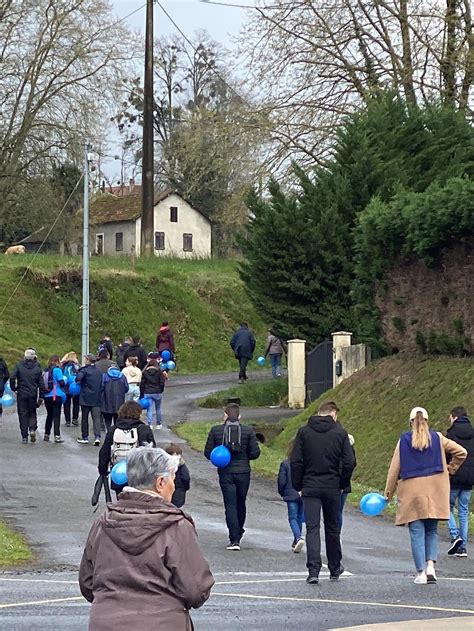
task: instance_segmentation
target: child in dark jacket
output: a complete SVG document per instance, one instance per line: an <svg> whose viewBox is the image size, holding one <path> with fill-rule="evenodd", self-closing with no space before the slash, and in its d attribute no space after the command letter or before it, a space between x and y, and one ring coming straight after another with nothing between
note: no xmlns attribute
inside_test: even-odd
<svg viewBox="0 0 474 631"><path fill-rule="evenodd" d="M175 482L175 491L172 497L172 504L179 508L184 506L186 497L186 493L190 488L190 473L184 461L181 446L172 443L166 448L166 452L171 455L179 455L180 459L180 464L176 473Z"/></svg>
<svg viewBox="0 0 474 631"><path fill-rule="evenodd" d="M278 491L283 500L287 503L288 519L293 535L293 542L291 546L293 552L297 553L301 552L305 542L302 536L302 528L304 521L304 513L303 502L299 492L294 489L291 478L291 469L289 461L294 445L294 438L289 444L287 452L287 459L281 462L278 477Z"/></svg>

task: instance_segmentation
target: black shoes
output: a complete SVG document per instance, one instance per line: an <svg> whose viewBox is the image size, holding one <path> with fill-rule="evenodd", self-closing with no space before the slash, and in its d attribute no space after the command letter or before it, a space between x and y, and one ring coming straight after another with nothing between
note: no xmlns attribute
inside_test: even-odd
<svg viewBox="0 0 474 631"><path fill-rule="evenodd" d="M451 544L447 552L447 554L451 556L457 554L459 547L460 549L463 545L463 539L459 536L453 539L452 538Z"/></svg>
<svg viewBox="0 0 474 631"><path fill-rule="evenodd" d="M337 570L330 573L330 580L338 580L341 575L342 575L344 571L344 567L341 565Z"/></svg>
<svg viewBox="0 0 474 631"><path fill-rule="evenodd" d="M306 578L306 583L313 585L315 585L319 584L319 578L320 577L311 575Z"/></svg>

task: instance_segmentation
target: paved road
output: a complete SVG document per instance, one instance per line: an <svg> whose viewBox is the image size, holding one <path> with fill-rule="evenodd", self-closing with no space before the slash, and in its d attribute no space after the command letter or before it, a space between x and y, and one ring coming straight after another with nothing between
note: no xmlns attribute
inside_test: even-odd
<svg viewBox="0 0 474 631"><path fill-rule="evenodd" d="M187 508L196 520L201 545L216 577L216 584L210 601L193 616L197 631L286 630L289 626L319 631L372 623L474 615L474 580L471 559L450 559L441 553L438 571L440 578L438 586L415 586L412 582L412 570L407 531L379 518L369 519L354 511L347 512L343 536L345 564L348 572L338 583L330 583L325 572L317 588L305 585L305 558L289 551L290 537L285 507L276 495L274 483L259 479L252 481L247 529L241 553L225 552L226 536L221 499L215 471L199 454L186 449L186 458L192 474L192 485ZM76 444L76 429L67 430L65 445L40 443L24 446L19 443L16 415L9 411L2 420L0 515L25 533L33 543L37 558L35 570L0 574L0 630L87 630L88 606L78 594L76 569L82 553L82 547L94 515L89 500L96 473L97 448ZM209 377L175 377L167 391L164 405L165 419L172 423L198 416L192 400L214 390L227 387L235 381L235 376L221 375ZM462 623L440 622L442 629L463 628ZM160 438L166 443L173 435L167 429ZM448 539L444 533L443 551Z"/></svg>

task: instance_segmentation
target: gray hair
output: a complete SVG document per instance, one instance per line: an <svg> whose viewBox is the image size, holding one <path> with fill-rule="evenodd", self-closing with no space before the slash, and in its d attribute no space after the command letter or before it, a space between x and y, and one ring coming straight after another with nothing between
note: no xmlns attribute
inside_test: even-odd
<svg viewBox="0 0 474 631"><path fill-rule="evenodd" d="M153 488L157 478L162 477L166 478L175 473L179 465L179 456L171 455L167 454L163 449L150 447L140 447L132 450L127 459L127 469L128 485L137 489L143 490Z"/></svg>

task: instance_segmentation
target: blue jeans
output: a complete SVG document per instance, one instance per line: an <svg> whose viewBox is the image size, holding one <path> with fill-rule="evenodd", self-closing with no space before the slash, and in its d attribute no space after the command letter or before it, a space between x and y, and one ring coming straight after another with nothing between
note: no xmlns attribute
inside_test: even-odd
<svg viewBox="0 0 474 631"><path fill-rule="evenodd" d="M282 355L280 354L269 354L272 371L272 375L275 379L275 377L280 377L281 375L281 359Z"/></svg>
<svg viewBox="0 0 474 631"><path fill-rule="evenodd" d="M343 512L346 501L349 493L347 492L341 492L340 499L340 503L339 524L339 528L340 532L342 530L343 522Z"/></svg>
<svg viewBox="0 0 474 631"><path fill-rule="evenodd" d="M449 522L449 528L452 540L459 536L463 539L463 546L467 547L468 535L469 509L471 497L471 490L459 489L452 489L450 493L450 508L451 510ZM453 511L457 500L459 527L458 529Z"/></svg>
<svg viewBox="0 0 474 631"><path fill-rule="evenodd" d="M304 509L302 500L287 501L288 519L295 541L301 537L302 533L302 526L304 522Z"/></svg>
<svg viewBox="0 0 474 631"><path fill-rule="evenodd" d="M160 393L156 393L154 394L145 394L144 398L151 399L152 403L147 410L147 421L150 426L153 422L153 408L155 408L156 416L156 421L157 425L162 424L161 412L161 408L162 394Z"/></svg>
<svg viewBox="0 0 474 631"><path fill-rule="evenodd" d="M131 401L137 402L140 398L140 389L138 385L136 384L129 384L129 390L125 395L125 400L126 402Z"/></svg>
<svg viewBox="0 0 474 631"><path fill-rule="evenodd" d="M438 520L434 519L423 519L408 523L411 541L412 554L417 571L425 570L427 560L437 561L437 551L438 547L437 530Z"/></svg>

